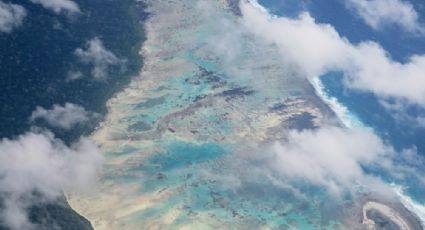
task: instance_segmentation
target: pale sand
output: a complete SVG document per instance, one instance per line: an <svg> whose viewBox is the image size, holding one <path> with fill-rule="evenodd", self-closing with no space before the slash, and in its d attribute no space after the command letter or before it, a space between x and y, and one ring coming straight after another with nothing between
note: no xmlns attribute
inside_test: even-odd
<svg viewBox="0 0 425 230"><path fill-rule="evenodd" d="M384 204L375 202L373 201L369 201L363 205L363 223L368 229L372 230L376 229L374 221L368 218L366 214L368 210L372 210L373 209L378 211L382 214L388 218L400 227L400 230L411 230L408 223L404 220L404 219L397 211L390 207Z"/></svg>
<svg viewBox="0 0 425 230"><path fill-rule="evenodd" d="M130 186L126 184L125 186L112 186L105 188L101 188L103 192L94 196L74 196L71 194L67 194L67 199L71 206L72 207L77 207L78 212L91 221L93 227L97 230L120 229L134 229L134 226L126 226L120 221L140 211L141 211L156 205L163 200L165 200L173 194L170 190L157 191L143 196L138 195L130 196L132 190L136 195L136 190L138 189L138 185ZM162 223L170 223L175 219L176 213L172 215L171 214L163 216L163 220ZM126 199L122 199L123 194L125 194Z"/></svg>
<svg viewBox="0 0 425 230"><path fill-rule="evenodd" d="M140 184L133 184L116 181L117 175L130 174L125 171L135 165L143 163L145 159L156 151L155 141L148 138L133 138L129 135L127 118L153 111L143 108L136 111L132 109L135 104L143 102L148 99L173 94L176 89L155 90L158 86L158 82L167 81L198 68L195 64L182 58L180 54L182 50L192 49L192 40L199 36L196 31L205 18L192 8L188 7L192 2L188 0L151 0L151 11L155 12L146 23L147 40L144 45L142 52L145 64L139 76L134 79L127 88L108 101L108 113L105 120L92 136L93 140L101 146L101 151L105 153L105 178L102 178L99 193L93 196L84 196L68 195L68 201L73 209L88 219L96 230L117 229L156 229L172 223L181 211L176 207L169 207L166 213L154 220L147 220L142 227L135 216L143 211L162 203L172 196L178 188L170 188L163 190L140 194L143 175L138 175ZM322 123L322 115L315 105L301 99L293 101L287 105L289 109L284 114L270 113L268 104L257 104L260 102L229 102L219 97L211 97L211 102L217 108L224 109L228 114L228 119L232 121L232 134L222 134L213 130L196 137L211 140L242 141L261 142L269 138L268 128L277 127L293 116L308 112L316 117L314 122L318 124ZM271 77L266 80L257 79L258 87L271 81L273 85L285 87L292 90L296 84L288 80L288 84L281 83L283 74L287 75L282 68L278 59L270 58L273 53L261 48L260 56L251 59L243 59L248 63L242 63L241 67L256 65L253 69L262 72L253 74L255 76L265 75ZM179 126L180 116L170 117L177 127L178 135L167 132L160 134L166 138L169 134L175 139L186 139L196 143L195 137L190 133L186 123ZM193 222L181 228L188 229L200 229L196 226L226 226L218 220L207 216L200 213ZM188 115L195 128L203 124L202 116L194 113ZM269 98L276 95L276 91L281 92L279 87L273 88L269 87L261 91ZM127 146L141 150L130 154L113 154L121 151ZM161 119L172 113L177 113L185 108L176 107L167 112ZM284 89L278 98L273 99L270 103L280 102L285 99ZM180 36L180 32L197 35L186 37L181 41L176 39ZM208 60L208 51L201 49L200 56ZM174 58L165 60L162 58L170 56ZM263 66L272 66L263 70ZM210 92L211 96L219 92ZM189 20L182 20L182 15Z"/></svg>

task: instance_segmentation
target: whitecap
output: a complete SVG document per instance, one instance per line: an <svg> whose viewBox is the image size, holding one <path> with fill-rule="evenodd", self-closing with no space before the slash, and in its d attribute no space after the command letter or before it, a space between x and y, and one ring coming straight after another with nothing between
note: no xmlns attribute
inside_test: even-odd
<svg viewBox="0 0 425 230"><path fill-rule="evenodd" d="M399 185L393 184L391 184L391 186L398 197L400 201L409 211L413 213L418 217L420 221L422 226L425 228L425 205L419 203L408 196L404 193L405 189L405 188Z"/></svg>
<svg viewBox="0 0 425 230"><path fill-rule="evenodd" d="M348 108L341 103L340 103L336 97L332 97L327 94L325 90L325 88L320 79L320 77L315 77L310 80L310 82L314 88L316 92L317 95L332 109L340 120L344 125L345 127L349 128L360 127L364 127L363 123L362 122L354 113L350 112Z"/></svg>

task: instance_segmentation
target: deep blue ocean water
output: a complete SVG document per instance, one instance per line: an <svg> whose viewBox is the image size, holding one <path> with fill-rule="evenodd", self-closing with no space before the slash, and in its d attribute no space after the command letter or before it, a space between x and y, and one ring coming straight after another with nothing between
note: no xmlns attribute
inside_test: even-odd
<svg viewBox="0 0 425 230"><path fill-rule="evenodd" d="M332 24L341 36L347 37L352 43L370 40L378 42L394 59L402 62L407 60L407 58L413 54L425 54L425 39L414 35L410 35L396 28L391 28L380 31L375 31L368 26L345 7L344 3L339 0L307 1L279 0L262 0L258 1L272 13L277 15L295 17L303 10L308 10L317 22ZM363 123L373 128L384 139L389 142L398 149L408 148L416 146L419 153L425 154L425 128L409 124L402 120L396 119L391 112L384 108L377 97L371 93L352 90L345 87L342 81L341 74L333 72L321 77L322 82L329 96L335 97L354 114L358 116ZM425 115L425 110L415 106L410 106L406 113L413 118ZM419 0L411 1L420 15L422 20L425 13L425 2Z"/></svg>
<svg viewBox="0 0 425 230"><path fill-rule="evenodd" d="M341 36L345 37L351 42L355 44L363 41L371 40L380 44L389 54L393 59L402 63L408 61L409 56L416 54L425 54L425 41L422 37L410 34L403 31L396 27L391 27L380 31L376 31L372 29L345 7L344 1L338 0L307 1L284 0L259 0L260 4L269 10L270 13L280 16L295 17L302 11L308 11L317 22L331 24L338 32ZM340 73L336 72L332 72L320 77L322 83L328 96L337 98L338 102L342 104L352 113L361 120L363 124L374 129L375 132L386 142L398 150L410 148L416 148L418 153L425 158L425 128L405 119L396 119L395 114L387 109L380 103L378 98L372 93L353 90L345 87ZM420 184L413 178L401 181L393 181L407 187L407 194L420 203L425 203L425 189L416 185ZM425 2L421 0L410 0L418 14L419 12L421 22L425 22ZM425 116L425 110L415 106L409 106L405 113L414 119L421 116ZM384 175L380 175L386 178L391 182L391 178ZM403 162L396 162L402 165ZM378 174L381 172L373 172Z"/></svg>
<svg viewBox="0 0 425 230"><path fill-rule="evenodd" d="M83 13L70 17L65 14L56 14L49 10L25 0L14 0L10 1L26 8L27 15L22 26L8 34L0 33L0 92L0 137L10 137L21 134L29 129L31 125L28 120L33 110L38 106L49 108L54 104L74 103L82 106L91 111L102 113L106 112L105 102L119 89L128 82L131 76L137 73L140 69L142 62L139 52L143 38L143 20L146 16L141 5L137 5L134 0L75 0ZM126 59L125 68L111 68L109 72L109 78L104 81L95 81L90 75L90 66L82 65L74 54L75 48L84 47L87 41L96 37L100 38L105 47L121 59ZM67 140L71 140L84 133L90 132L95 124L89 127L78 127L70 132L55 130L56 134ZM86 77L73 81L66 81L68 72L76 69L81 70Z"/></svg>
<svg viewBox="0 0 425 230"><path fill-rule="evenodd" d="M411 54L425 54L425 39L415 35L405 32L394 26L386 28L377 32L368 26L358 17L345 6L345 1L341 0L323 0L319 1L305 0L257 0L261 5L268 9L270 13L283 16L292 17L296 17L301 11L308 11L315 19L319 23L327 23L332 25L338 32L341 36L345 37L351 42L356 44L362 41L370 40L378 42L391 56L394 59L401 62L406 62L408 58ZM425 22L425 1L419 0L410 0L418 14L419 13L421 22Z"/></svg>
<svg viewBox="0 0 425 230"><path fill-rule="evenodd" d="M141 20L146 15L139 15L142 11L137 8L132 0L76 0L84 14L73 19L52 13L39 6L23 0L11 1L25 6L29 14L23 26L11 34L0 34L0 72L1 76L0 87L3 91L0 95L0 137L8 137L20 134L29 129L28 118L36 106L50 107L54 104L70 102L85 106L88 110L104 113L106 100L118 89L127 83L130 77L138 72L142 61L138 53L143 36ZM273 14L294 16L303 9L308 9L317 21L332 24L338 32L354 43L371 39L380 43L396 60L404 61L411 53L425 53L425 40L405 34L398 36L388 36L398 31L394 28L383 32L375 32L350 13L339 0L308 1L292 0L260 0ZM345 88L337 73L330 73L322 78L327 94L336 98L367 125L374 128L379 135L398 149L416 146L419 152L425 154L425 143L421 142L425 136L425 129L406 125L393 118L392 114L383 108L374 95ZM127 59L127 68L123 74L118 68L110 72L111 77L103 82L94 81L89 78L71 82L65 81L68 71L74 68L81 68L88 73L84 66L80 66L73 53L76 48L84 46L85 42L94 37L99 37L107 48L113 51L118 57ZM182 165L189 165L207 160L196 153L207 152L209 157L222 156L226 151L212 144L189 147L181 143L174 143L168 146L169 152L153 157L142 169L147 172L152 172L152 186L156 186L157 169L150 167L159 162L168 162L162 166L168 171ZM72 138L91 130L84 126L72 133L58 133L64 137ZM409 193L419 201L424 190L412 186ZM413 117L425 113L417 108L412 107L409 112ZM416 0L414 4L419 11L423 12L425 3ZM165 203L157 209L166 209L169 204ZM169 182L174 183L173 175L168 175ZM414 185L415 181L405 181L406 185ZM62 25L60 29L54 29L58 25ZM178 158L172 154L179 154ZM186 170L182 174L186 175Z"/></svg>

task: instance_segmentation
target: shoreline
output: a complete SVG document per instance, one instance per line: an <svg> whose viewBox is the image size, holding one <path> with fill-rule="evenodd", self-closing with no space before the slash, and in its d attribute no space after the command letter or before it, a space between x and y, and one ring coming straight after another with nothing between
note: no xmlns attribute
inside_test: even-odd
<svg viewBox="0 0 425 230"><path fill-rule="evenodd" d="M419 217L406 208L405 205L394 197L389 197L385 198L376 194L369 194L360 199L351 209L352 214L350 214L347 220L347 224L360 223L369 230L382 229L391 229L414 230L420 230L424 229L420 220Z"/></svg>
<svg viewBox="0 0 425 230"><path fill-rule="evenodd" d="M193 140L199 136L191 131L168 126L174 120L182 120L186 116L193 116L197 109L206 107L215 103L225 106L229 104L234 108L238 109L237 104L228 103L231 97L226 98L222 95L238 92L242 95L232 95L233 98L244 98L244 94L249 95L249 91L238 90L232 91L233 89L214 94L214 96L204 95L198 99L196 106L178 105L165 115L158 115L166 124L155 122L152 126L156 128L153 132L130 133L128 129L128 122L118 122L130 120L127 117L138 117L142 114L151 112L150 108L139 111L130 110L129 107L143 103L151 102L172 93L170 89L152 90L152 88L158 87L158 82L165 81L175 77L183 72L190 72L193 67L194 63L188 63L184 60L174 57L174 53L184 49L186 44L173 46L168 50L161 50L158 46L162 38L168 42L174 38L167 40L161 37L175 31L161 31L149 20L144 24L147 28L147 42L143 46L141 52L146 63L140 71L140 75L131 80L129 84L108 101L107 105L109 113L93 134L93 138L102 145L105 154L114 154L114 152L127 151L125 147L128 146L141 149L131 154L124 154L110 157L107 164L109 180L105 182L100 198L87 197L82 199L70 197L71 202L87 219L92 220L97 229L111 229L115 226L121 229L131 229L138 224L142 223L148 226L163 226L174 222L184 210L173 206L161 215L144 223L142 218L138 221L131 219L157 205L166 202L168 198L176 193L180 188L166 187L145 194L141 197L137 190L143 190L142 179L145 175L141 172L132 172L129 176L139 178L139 184L133 184L121 181L117 182L110 178L119 175L128 176L128 170L135 166L143 166L151 155L159 153L159 147L152 147L163 137L167 138L174 137L180 140ZM315 93L307 96L308 101L284 101L282 108L288 105L292 107L270 113L257 123L258 127L250 126L246 129L240 129L235 139L248 139L262 142L270 134L276 135L278 139L282 134L278 131L271 133L263 132L254 136L253 132L257 130L266 130L271 127L278 129L283 127L285 116L281 113L297 113L306 112L317 119L312 124L320 124L324 116L329 112L338 117L338 113L322 98L313 84L305 79L304 90ZM250 123L258 115L251 111L246 114L242 113L229 113L232 119L240 120L247 119ZM202 136L201 140L224 140L226 135L214 133L209 136ZM204 216L197 214L206 220L213 222L211 216ZM154 18L156 24L161 22L161 18ZM157 180L163 180L165 176L159 176ZM195 19L192 25L199 26ZM304 80L297 80L297 84L301 84ZM153 105L161 108L161 103L157 104ZM167 65L157 64L166 61ZM180 136L173 135L180 132Z"/></svg>
<svg viewBox="0 0 425 230"><path fill-rule="evenodd" d="M344 126L348 128L362 127L366 127L364 125L358 117L350 112L347 107L340 103L337 98L329 96L326 92L322 82L321 83L320 77L315 77L311 80L309 80L310 83L315 90L317 95L323 102L329 106L329 107L335 114Z"/></svg>
<svg viewBox="0 0 425 230"><path fill-rule="evenodd" d="M344 226L350 226L350 229L357 230L378 230L385 229L420 230L424 229L418 217L406 208L402 203L392 196L382 196L382 194L369 193L359 197L355 200L350 201L343 206L343 217L342 222Z"/></svg>
<svg viewBox="0 0 425 230"><path fill-rule="evenodd" d="M191 40L195 35L202 39L208 32L202 32L204 27L209 28L208 19L179 2L163 3L156 3L148 7L154 16L145 21L147 39L141 50L145 64L137 77L133 78L128 87L124 88L108 101L107 105L109 113L93 134L93 138L101 147L107 158L105 175L109 180L103 179L98 197L82 197L68 196L69 202L74 209L91 221L95 229L134 229L137 223L147 226L159 226L176 221L176 216L182 215L186 210L172 206L167 210L166 214L145 220L136 216L167 203L168 196L178 196L178 187L166 187L150 192L145 192L142 196L136 193L143 190L143 172L131 172L130 177L140 178L137 183L130 183L112 179L128 175L127 170L139 165L147 164L146 158L158 152L161 146L155 146L162 139L175 138L202 144L202 140L221 141L226 139L236 142L240 140L251 140L260 143L268 139L270 135L277 139L281 137L285 126L298 127L296 120L304 117L315 126L323 122L332 111L314 94L314 90L308 81L288 74L288 79L281 79L281 74L288 72L281 67L277 57L265 60L261 57L269 57L271 48L267 46L263 49L258 50L254 47L253 51L259 52L260 57L250 55L248 64L243 58L239 66L270 77L272 79L258 79L258 84L253 85L251 80L237 76L225 80L209 65L180 54L192 50ZM205 94L186 104L176 105L170 110L171 105L164 105L168 111L155 117L153 136L158 138L136 138L142 134L146 136L148 132L139 132L134 135L128 129L130 122L120 122L132 117L142 117L141 114L162 113L161 109L152 110L148 102L152 102L156 108L161 108L163 102L155 102L165 95L172 100L176 85L160 86L169 81L173 82L192 70L201 71L200 76L206 77L212 87L209 91L192 92ZM205 129L205 134L198 134L204 123L196 124L198 118L195 112L210 107L225 109L223 113L232 124L235 134L222 133ZM230 221L225 223L213 215L198 211L199 218L187 225L192 227L217 223L231 226L238 215L229 215ZM194 122L192 131L185 125L179 128L169 126L186 117ZM217 7L219 13L231 18L229 6L223 1L212 7ZM200 50L195 53L205 60L211 61L209 47L194 47ZM176 39L173 34L177 28L189 34L189 41ZM188 87L183 92L204 87L197 86L199 79L182 84ZM255 87L267 86L271 81L276 82L270 93L269 88L244 89L244 85ZM142 149L129 154L114 154L114 152L126 151L125 146ZM168 14L169 4L175 4L176 13ZM142 103L146 108L135 111L131 108ZM258 98L254 97L256 92L265 94ZM170 40L179 44L168 47ZM156 15L154 10L163 13L163 17ZM178 23L183 14L186 20ZM260 100L270 100L266 105ZM262 107L254 110L257 105ZM226 124L226 120L219 122ZM206 41L201 41L204 46ZM190 14L184 14L187 10ZM210 198L206 197L205 202Z"/></svg>
<svg viewBox="0 0 425 230"><path fill-rule="evenodd" d="M316 94L332 111L338 118L343 125L348 128L366 127L360 119L354 114L350 112L346 106L339 102L337 98L329 96L326 92L320 77L315 77L313 78L307 78L310 84L314 89ZM417 203L408 196L403 193L402 188L396 187L394 190L398 200L399 206L403 206L403 209L415 217L420 223L421 229L425 229L425 206ZM274 15L273 15L264 7L259 4L257 0L248 0L253 6L264 12L266 12L272 17L279 17ZM384 211L388 214L390 209L389 207Z"/></svg>
<svg viewBox="0 0 425 230"><path fill-rule="evenodd" d="M419 221L420 221L423 228L425 229L425 207L423 204L419 204L411 198L403 193L403 187L394 185L393 187L398 198L405 208L418 217Z"/></svg>
<svg viewBox="0 0 425 230"><path fill-rule="evenodd" d="M374 212L378 211L379 212L386 217L395 224L402 230L416 229L410 227L410 224L405 221L404 218L399 215L399 213L392 208L384 204L373 201L367 201L363 206L363 219L362 223L369 229L376 229L378 224L373 219L369 217L370 213L370 212Z"/></svg>
<svg viewBox="0 0 425 230"><path fill-rule="evenodd" d="M108 97L103 108L101 113L102 119L99 120L96 125L90 127L90 130L84 130L83 134L91 136L99 130L104 126L108 116L109 110L108 102L123 90L129 86L133 78L138 76L144 65L144 59L140 52L141 48L143 47L146 40L145 23L149 16L149 15L146 11L146 5L144 1L137 1L133 3L134 7L128 7L128 14L131 19L132 17L133 25L133 29L135 33L140 39L134 47L130 51L130 56L138 59L133 63L137 69L133 69L128 73L126 74L125 79L117 84L113 84L112 88L107 94ZM72 196L71 194L63 193L64 201L69 208L71 210L79 215L84 219L90 223L92 229L96 229L90 218L82 213L79 209L74 208L70 200ZM133 49L138 46L137 50ZM106 96L107 95L102 95L102 98Z"/></svg>

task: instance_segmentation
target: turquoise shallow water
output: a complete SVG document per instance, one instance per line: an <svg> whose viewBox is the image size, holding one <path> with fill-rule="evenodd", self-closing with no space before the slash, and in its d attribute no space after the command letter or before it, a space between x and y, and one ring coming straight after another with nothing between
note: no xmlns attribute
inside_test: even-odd
<svg viewBox="0 0 425 230"><path fill-rule="evenodd" d="M236 162L238 157L232 156L231 149L227 149L221 145L207 143L199 145L182 142L173 142L167 144L163 147L164 151L153 156L143 163L142 167L132 170L141 170L144 174L142 194L169 188L178 188L178 194L154 207L134 214L134 218L142 222L163 215L171 209L180 208L182 213L170 226L176 227L180 223L189 223L195 219L199 212L205 212L209 215L223 222L234 221L253 226L260 226L262 222L275 227L287 225L293 225L300 229L316 229L318 225L327 225L325 221L320 224L319 211L313 205L308 204L306 200L302 201L292 195L284 189L272 186L269 180L253 173L250 176L249 169L256 167L248 162ZM224 179L227 175L228 179L232 177L237 178L242 185L231 189L232 185Z"/></svg>
<svg viewBox="0 0 425 230"><path fill-rule="evenodd" d="M340 210L344 208L345 203L336 202L324 189L301 181L289 181L268 167L261 157L269 152L271 144L284 138L286 129L303 129L314 128L334 115L315 94L314 90L307 80L298 76L281 62L280 55L276 48L260 41L236 25L237 19L230 10L216 1L205 1L206 5L198 4L197 0L149 1L152 17L147 21L147 40L142 51L146 63L140 74L130 85L108 102L109 114L102 126L92 135L105 154L105 174L101 182L100 194L95 198L84 198L71 202L100 229L136 229L141 225L151 229L338 229L344 216ZM228 50L235 45L237 49Z"/></svg>
<svg viewBox="0 0 425 230"><path fill-rule="evenodd" d="M383 103L394 106L398 104L395 98L386 99L380 98L372 93L350 89L343 81L343 73L337 72L329 72L320 77L323 87L323 91L327 96L336 100L349 111L343 112L349 114L350 123L372 128L386 143L399 151L407 149L414 149L418 154L418 165L406 167L416 168L415 174L424 174L422 163L425 155L425 128L415 119L421 119L425 114L424 109L416 105L406 105L402 112L386 108ZM298 2L289 7L282 2L265 0L258 0L262 5L273 14L283 16L296 17L301 11L306 10L315 18L316 22L329 24L335 28L338 33L354 44L364 41L371 40L378 43L383 47L391 58L402 63L407 62L411 55L422 55L425 51L425 44L421 36L409 35L397 28L389 26L381 30L374 30L367 25L363 21L347 8L344 2L332 0L304 3ZM381 177L389 184L393 183L405 187L400 200L411 199L406 206L423 220L425 207L425 188L415 175L411 175L405 178L394 178L389 172L385 172L375 169L363 169L368 173ZM409 2L418 13L418 18L421 22L425 14L422 1L413 0ZM408 165L404 160L400 159L395 161L397 165Z"/></svg>

